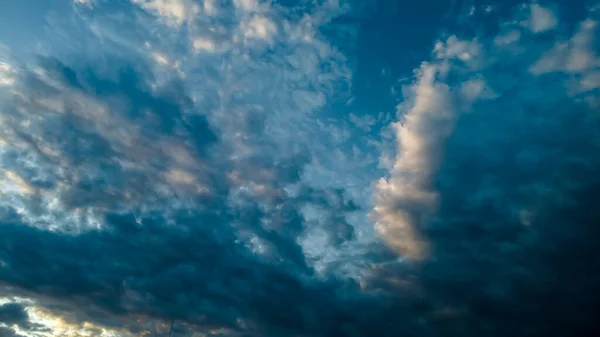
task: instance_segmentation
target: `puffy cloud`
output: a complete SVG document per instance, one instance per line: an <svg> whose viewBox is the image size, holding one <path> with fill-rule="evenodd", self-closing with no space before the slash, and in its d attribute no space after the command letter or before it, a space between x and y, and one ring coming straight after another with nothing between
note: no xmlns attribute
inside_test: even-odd
<svg viewBox="0 0 600 337"><path fill-rule="evenodd" d="M376 226L388 244L397 250L405 257L421 259L427 255L427 245L424 239L420 237L418 229L435 207L438 197L433 185L433 180L441 164L443 146L454 130L454 126L459 116L477 100L489 97L484 94L486 85L482 79L470 79L462 83L460 90L451 92L449 85L445 83L448 67L447 61L455 59L468 64L476 64L480 48L477 41L463 41L452 35L446 43L440 42L436 43L434 50L436 57L443 60L437 63L423 63L416 73L417 81L404 90L405 101L398 106L400 121L393 125L396 134L397 146L397 153L389 178L380 180L376 187L376 195L377 203L375 209Z"/></svg>
<svg viewBox="0 0 600 337"><path fill-rule="evenodd" d="M245 11L254 11L258 8L259 4L259 0L235 0L233 1L235 5L235 6Z"/></svg>
<svg viewBox="0 0 600 337"><path fill-rule="evenodd" d="M445 42L439 41L435 44L434 50L438 59L450 59L457 58L464 62L471 63L480 53L480 45L476 40L470 41L459 40L456 36L452 35Z"/></svg>
<svg viewBox="0 0 600 337"><path fill-rule="evenodd" d="M526 24L532 32L537 33L545 32L554 28L558 25L558 20L553 12L548 8L543 7L538 4L534 3L529 6L530 12L530 16Z"/></svg>
<svg viewBox="0 0 600 337"><path fill-rule="evenodd" d="M591 106L596 104L594 98L597 94L597 90L600 86L598 76L598 71L600 68L600 58L595 51L595 47L598 43L597 33L598 29L597 21L591 18L588 18L580 23L572 37L566 41L557 41L552 48L544 53L529 69L532 74L543 77L558 73L569 74L572 80L565 82L565 88L572 96L585 98Z"/></svg>
<svg viewBox="0 0 600 337"><path fill-rule="evenodd" d="M193 42L193 47L195 51L202 52L200 51L208 52L212 52L216 51L216 47L215 42L209 39L200 38L196 38Z"/></svg>
<svg viewBox="0 0 600 337"><path fill-rule="evenodd" d="M560 71L574 73L580 73L600 66L600 62L594 50L595 40L595 35L597 28L597 22L591 19L580 22L577 32L567 41L558 42L552 49L544 54L529 70L535 74L541 74Z"/></svg>
<svg viewBox="0 0 600 337"><path fill-rule="evenodd" d="M0 85L5 86L9 86L13 84L14 82L15 72L12 68L7 62L1 61L0 62Z"/></svg>
<svg viewBox="0 0 600 337"><path fill-rule="evenodd" d="M277 31L277 27L272 21L265 17L259 16L254 16L247 22L242 24L243 35L247 38L256 38L266 40L270 40Z"/></svg>

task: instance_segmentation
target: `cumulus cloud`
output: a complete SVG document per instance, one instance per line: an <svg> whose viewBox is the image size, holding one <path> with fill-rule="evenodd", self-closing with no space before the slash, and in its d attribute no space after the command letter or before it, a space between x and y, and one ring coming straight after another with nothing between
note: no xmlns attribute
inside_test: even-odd
<svg viewBox="0 0 600 337"><path fill-rule="evenodd" d="M453 133L455 124L460 114L476 100L482 98L485 87L484 80L469 79L462 84L461 90L451 93L450 88L445 82L448 69L448 61L458 60L460 62L475 63L480 49L478 41L463 41L452 35L446 42L437 42L434 50L437 59L443 60L437 63L423 63L415 74L417 79L415 83L404 90L405 101L397 108L401 120L394 125L397 143L397 153L389 178L380 180L376 187L377 205L375 209L376 226L390 246L396 249L405 257L422 259L427 253L427 243L419 236L419 228L437 203L438 196L434 188L432 178L436 175L442 160L441 152L449 136Z"/></svg>

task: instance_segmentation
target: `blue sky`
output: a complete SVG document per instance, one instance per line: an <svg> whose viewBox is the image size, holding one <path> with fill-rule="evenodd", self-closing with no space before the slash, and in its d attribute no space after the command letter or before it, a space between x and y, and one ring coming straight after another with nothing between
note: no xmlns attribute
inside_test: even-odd
<svg viewBox="0 0 600 337"><path fill-rule="evenodd" d="M591 336L600 287L597 242L600 218L595 198L600 191L600 112L600 4L596 1L515 1L205 0L30 0L0 2L0 336L101 336L105 337L166 336L174 321L172 336L310 336Z"/></svg>

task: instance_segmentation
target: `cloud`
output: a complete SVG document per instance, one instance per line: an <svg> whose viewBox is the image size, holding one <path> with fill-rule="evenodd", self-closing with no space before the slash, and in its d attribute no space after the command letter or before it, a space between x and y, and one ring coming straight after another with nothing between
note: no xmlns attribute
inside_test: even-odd
<svg viewBox="0 0 600 337"><path fill-rule="evenodd" d="M568 74L572 77L570 81L566 81L565 88L572 96L581 98L587 100L590 105L596 104L594 98L597 94L596 89L600 88L598 77L598 69L600 69L600 58L596 54L594 46L597 44L597 21L593 19L589 18L580 23L572 37L566 41L561 40L557 41L551 49L543 54L529 69L532 74L544 77L559 73Z"/></svg>
<svg viewBox="0 0 600 337"><path fill-rule="evenodd" d="M555 15L551 10L540 5L536 3L529 5L530 12L530 16L527 22L527 25L532 32L537 33L541 33L550 30L554 28L558 25L558 20Z"/></svg>
<svg viewBox="0 0 600 337"><path fill-rule="evenodd" d="M131 0L133 3L166 20L169 24L180 25L188 21L192 21L199 14L200 8L198 4L191 0Z"/></svg>
<svg viewBox="0 0 600 337"><path fill-rule="evenodd" d="M32 294L54 298L70 306L97 308L104 316L141 315L156 319L173 317L190 324L241 330L240 320L251 322L260 330L286 329L301 313L275 314L285 309L279 299L297 295L298 310L313 306L313 288L329 289L332 285L310 282L312 271L297 240L307 225L300 211L306 205L318 206L335 215L331 224L322 223L333 243L351 239L352 228L344 221L344 214L356 209L341 190L301 188L294 197L285 193L284 186L301 183L301 172L306 162L299 153L273 162L263 153L252 154L246 158L233 157L231 165L225 153L237 153L215 133L203 115L194 113L193 103L175 82L152 90L150 78L126 64L117 69L114 80L92 71L78 71L54 59L41 58L36 72L23 73L10 100L5 101L5 118L12 127L5 137L10 145L3 154L3 166L13 170L5 174L14 186L14 192L6 189L2 201L2 267L0 279L6 284ZM297 329L318 329L313 323L301 321ZM43 120L33 118L40 108L45 111ZM233 286L240 288L232 293L224 290ZM263 247L256 252L256 241ZM43 133L27 131L48 129ZM35 247L26 243L37 241Z"/></svg>
<svg viewBox="0 0 600 337"><path fill-rule="evenodd" d="M247 38L257 38L265 40L271 39L273 35L277 33L277 28L275 24L267 18L259 16L255 16L250 19L247 23L243 24L242 28L244 36Z"/></svg>
<svg viewBox="0 0 600 337"><path fill-rule="evenodd" d="M447 72L447 66L443 61L435 64L424 62L415 74L417 79L415 83L404 90L405 101L398 106L400 121L393 125L397 142L397 154L388 179L381 179L376 185L376 195L377 203L374 211L377 228L387 243L406 257L416 259L424 258L427 254L427 245L424 239L420 237L418 229L427 218L428 214L435 208L438 196L433 187L433 178L441 164L442 156L441 152L445 143L453 132L456 121L461 113L476 100L483 98L485 83L480 79L470 79L462 84L462 89L452 94L449 85L443 82ZM452 35L446 43L440 42L436 43L434 50L436 58L446 61L455 59L460 62L475 64L480 48L477 41L463 41Z"/></svg>
<svg viewBox="0 0 600 337"><path fill-rule="evenodd" d="M432 59L417 70L414 82L404 88L404 101L398 108L399 121L394 124L396 144L395 162L388 175L377 183L375 191L376 203L373 213L385 242L403 257L401 262L382 264L373 284L403 296L408 292L424 294L426 308L419 318L424 326L417 335L537 335L559 334L585 336L593 332L593 308L599 283L586 277L582 269L596 276L600 269L595 259L598 213L588 207L600 183L593 169L598 165L600 119L596 108L584 99L585 93L574 95L564 88L586 84L576 71L568 71L569 55L578 49L573 41L566 46L563 55L547 73L523 73L553 53L561 38L558 33L551 42L535 34L523 35L513 42L514 50L494 42L505 32L498 35L478 36L480 51L477 58L460 58L461 53L472 39L457 39L450 43L437 43ZM583 27L588 27L589 18L581 21L574 36L581 36ZM462 47L450 52L443 48L448 45Z"/></svg>
<svg viewBox="0 0 600 337"><path fill-rule="evenodd" d="M96 2L93 8L78 8L70 19L50 22L38 57L6 59L12 83L0 91L0 180L0 299L0 319L18 323L0 326L0 334L125 336L166 335L175 319L174 336L451 336L584 336L592 330L598 290L596 207L600 118L594 105L595 63L570 62L569 52L597 39L587 28L593 12L566 41L562 21L539 35L518 27L523 11L494 30L465 30L479 35L444 34L402 91L402 101L392 114L349 109L348 98L366 99L352 89L357 63L373 61L351 54L362 45L353 17L362 8L354 3L332 1L292 3L247 1L143 1L118 3ZM544 71L529 71L564 41L568 46ZM490 21L502 12L501 7L485 17ZM516 28L520 37L509 36Z"/></svg>
<svg viewBox="0 0 600 337"><path fill-rule="evenodd" d="M508 32L495 38L494 42L498 45L506 45L511 44L518 41L519 40L521 36L521 32L520 31L515 29Z"/></svg>
<svg viewBox="0 0 600 337"><path fill-rule="evenodd" d="M15 71L12 68L7 62L1 61L0 62L0 85L5 86L9 86L13 84L14 82Z"/></svg>
<svg viewBox="0 0 600 337"><path fill-rule="evenodd" d="M337 315L355 316L343 305L355 286L352 280L339 280L329 274L318 277L302 243L307 232L318 227L324 234L323 248L335 251L353 239L354 229L346 217L360 209L347 190L319 182L311 184L304 173L324 147L312 147L314 139L327 138L311 115L348 80L345 59L321 37L316 28L329 18L307 15L297 22L283 20L284 7L257 14L229 14L225 17L182 17L181 2L144 1L121 10L135 13L129 23L98 15L98 27L87 20L102 8L99 2L93 10L52 28L76 31L71 40L53 41L51 49L33 62L22 60L11 90L2 92L2 116L3 120L1 157L3 185L0 200L0 281L3 291L33 300L37 319L77 330L87 329L83 321L105 330L126 330L132 334L152 331L149 321L160 325L175 318L182 333L220 331L224 334L275 335L294 332L326 335L338 330ZM226 64L190 50L188 43L200 36L221 41ZM52 53L61 45L84 45L76 56ZM255 29L247 41L234 40L244 23ZM322 323L314 315L315 305L329 308ZM321 214L315 221L307 221L306 208ZM176 32L181 33L180 39L160 38ZM102 50L102 57L87 54L88 50ZM262 39L271 40L274 46L263 46ZM228 27L220 21L234 20ZM277 21L282 31L272 29ZM207 42L194 45L206 49ZM212 29L203 30L208 20ZM339 295L324 297L335 290Z"/></svg>
<svg viewBox="0 0 600 337"><path fill-rule="evenodd" d="M0 325L0 333L2 336L9 337L15 337L19 336L13 329L6 327L1 327Z"/></svg>
<svg viewBox="0 0 600 337"><path fill-rule="evenodd" d="M214 42L211 40L202 38L198 38L193 41L193 47L195 51L201 51L212 52L216 51L216 47Z"/></svg>
<svg viewBox="0 0 600 337"><path fill-rule="evenodd" d="M445 42L441 41L437 42L434 48L437 58L442 59L448 59L457 58L464 62L470 62L479 55L480 51L480 46L476 40L472 41L464 41L457 38L456 36L452 35Z"/></svg>
<svg viewBox="0 0 600 337"><path fill-rule="evenodd" d="M93 0L73 0L76 4L89 6L91 7L93 3Z"/></svg>
<svg viewBox="0 0 600 337"><path fill-rule="evenodd" d="M259 4L259 0L234 0L234 2L235 6L245 11L254 11L258 8Z"/></svg>
<svg viewBox="0 0 600 337"><path fill-rule="evenodd" d="M563 72L580 73L599 66L600 62L594 52L593 48L597 23L593 20L589 19L580 23L578 30L568 41L563 41L556 43L554 47L542 56L538 62L533 65L529 70L535 74L539 74L562 71Z"/></svg>

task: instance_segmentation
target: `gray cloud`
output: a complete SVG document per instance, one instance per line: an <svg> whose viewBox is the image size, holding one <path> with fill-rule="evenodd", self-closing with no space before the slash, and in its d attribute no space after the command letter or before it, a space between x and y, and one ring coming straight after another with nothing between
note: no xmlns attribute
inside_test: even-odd
<svg viewBox="0 0 600 337"><path fill-rule="evenodd" d="M15 337L19 336L13 329L6 327L0 327L0 335L4 337Z"/></svg>
<svg viewBox="0 0 600 337"><path fill-rule="evenodd" d="M72 100L85 100L109 107L107 113L122 121L116 125L107 117L94 115L94 107L79 106L77 110L46 111L38 139L30 139L18 128L37 111L38 106L27 106L15 95L6 118L14 127L7 140L34 149L38 158L31 173L23 166L11 166L7 158L22 160L19 152L4 154L5 167L34 191L22 199L26 212L18 211L11 204L15 199L4 199L2 222L2 258L1 281L39 295L59 298L78 307L93 307L112 315L133 314L176 319L194 324L241 330L241 319L253 322L257 329L320 330L303 312L310 312L317 295L334 286L309 281L312 273L296 240L306 228L299 207L309 203L338 212L340 228L331 227L333 241L348 240L351 227L344 225L343 214L358 209L340 190L300 189L297 197L285 197L282 186L300 181L300 172L307 161L297 156L274 163L262 155L237 163L235 176L214 170L225 165L219 154L208 149L217 139L201 115L182 116L187 99L146 92L140 74L129 68L119 71L117 82L104 79L92 72L78 72L53 60L43 59L44 79L56 85L52 89L33 73L24 76L26 96L35 93L38 102L57 99L54 103L68 105ZM44 195L58 200L64 220L79 209L87 209L101 227L74 230L44 222ZM209 191L203 193L177 186L164 172L180 165L191 171L189 179L198 179ZM37 184L36 170L55 171L51 160L39 149L44 147L63 165L66 175ZM228 190L245 181L253 181L254 190L243 189L231 194ZM168 137L170 148L163 149L155 144ZM141 167L128 168L124 162L133 159L134 164L146 163ZM213 163L205 174L201 161ZM285 303L295 298L296 307L290 309ZM138 133L130 142L127 130ZM180 158L177 151L184 151L189 157ZM186 166L188 160L200 167ZM114 133L116 128L125 128L122 133ZM167 187L165 194L160 193L162 185ZM265 251L254 255L253 250Z"/></svg>
<svg viewBox="0 0 600 337"><path fill-rule="evenodd" d="M409 93L408 108L400 107L402 119L399 127L397 165L390 173L391 178L376 192L384 194L375 212L376 219L399 230L383 232L385 240L409 262L381 266L379 284L393 292L416 291L425 295L427 306L421 317L424 335L446 335L589 336L594 332L594 307L599 301L597 295L599 266L595 258L598 253L596 246L598 213L590 204L600 185L597 176L600 120L595 105L565 90L573 79L558 66L551 74L525 74L554 45L529 34L514 42L518 47L491 45L493 38L463 41L453 38L436 46L436 56L440 59L424 65ZM424 208L418 203L407 202L418 196L413 193L401 194L412 184L433 195ZM417 237L427 249L426 259L416 259L411 245ZM475 58L467 45L480 42L481 52ZM397 214L412 214L409 222ZM431 77L425 77L431 68L438 72ZM439 94L442 89L447 99L441 100ZM465 92L471 102L465 106ZM474 78L482 84L473 87Z"/></svg>
<svg viewBox="0 0 600 337"><path fill-rule="evenodd" d="M0 321L6 324L13 325L11 324L22 325L28 322L28 315L23 306L15 303L4 304L4 305L0 306Z"/></svg>

